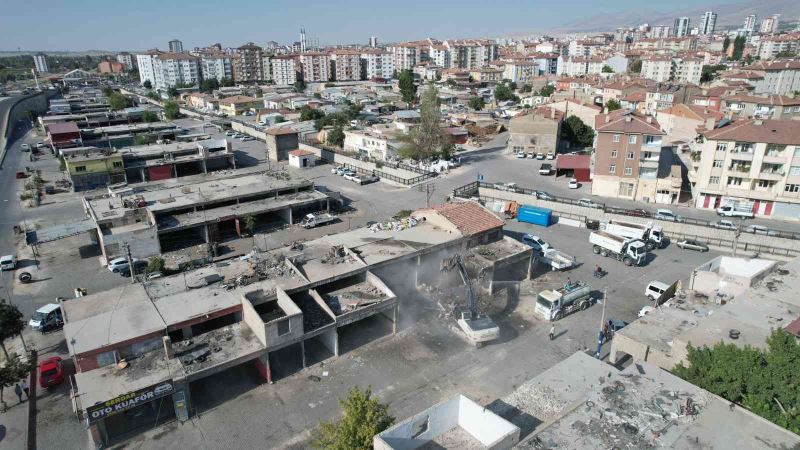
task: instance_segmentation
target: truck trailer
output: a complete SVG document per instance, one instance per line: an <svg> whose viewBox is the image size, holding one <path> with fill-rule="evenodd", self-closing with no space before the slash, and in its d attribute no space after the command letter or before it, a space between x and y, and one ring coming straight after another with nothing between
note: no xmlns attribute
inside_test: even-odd
<svg viewBox="0 0 800 450"><path fill-rule="evenodd" d="M623 262L626 266L641 265L644 263L647 251L646 246L641 240L627 238L604 231L591 232L589 241L593 246L593 253L601 255L605 257L612 257Z"/></svg>
<svg viewBox="0 0 800 450"><path fill-rule="evenodd" d="M648 251L658 248L663 248L665 241L662 227L651 222L644 224L612 219L601 223L600 229L609 233L631 239L642 240L645 244Z"/></svg>
<svg viewBox="0 0 800 450"><path fill-rule="evenodd" d="M546 320L551 321L556 321L575 311L586 309L593 304L595 300L591 297L592 287L579 281L554 290L552 289L545 290L539 293L534 310L537 315Z"/></svg>

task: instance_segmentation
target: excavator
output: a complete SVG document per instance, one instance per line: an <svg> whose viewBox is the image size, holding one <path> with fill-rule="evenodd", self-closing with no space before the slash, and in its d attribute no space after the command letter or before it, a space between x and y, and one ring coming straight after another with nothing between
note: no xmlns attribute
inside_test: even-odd
<svg viewBox="0 0 800 450"><path fill-rule="evenodd" d="M495 341L499 336L499 328L489 316L480 314L477 309L476 301L468 273L465 266L461 255L457 253L451 257L442 261L442 271L448 271L457 269L466 288L468 302L466 307L462 306L457 306L454 310L454 314L457 320L457 323L468 339L478 348L482 347L487 342Z"/></svg>

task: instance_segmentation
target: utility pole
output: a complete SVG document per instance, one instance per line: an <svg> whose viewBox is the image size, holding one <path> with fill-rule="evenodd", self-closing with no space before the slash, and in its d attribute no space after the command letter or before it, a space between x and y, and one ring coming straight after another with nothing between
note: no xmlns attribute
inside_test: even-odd
<svg viewBox="0 0 800 450"><path fill-rule="evenodd" d="M426 196L426 207L430 207L430 201L434 192L435 192L435 185L433 182L429 182L424 185L424 191L423 190L422 186L419 187L419 191L421 192L425 192Z"/></svg>
<svg viewBox="0 0 800 450"><path fill-rule="evenodd" d="M135 279L135 269L132 258L129 244L125 241L123 243L123 247L128 264L131 276L131 284L135 284L136 280Z"/></svg>
<svg viewBox="0 0 800 450"><path fill-rule="evenodd" d="M606 305L608 301L607 289L607 285L603 292L603 304L601 316L600 327L598 334L598 345L596 353L595 358L600 359L602 345L605 337L603 331L605 320Z"/></svg>

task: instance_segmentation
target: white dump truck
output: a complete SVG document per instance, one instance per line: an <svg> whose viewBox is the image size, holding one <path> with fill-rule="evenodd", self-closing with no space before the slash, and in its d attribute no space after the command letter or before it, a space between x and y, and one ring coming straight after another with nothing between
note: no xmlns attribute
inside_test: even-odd
<svg viewBox="0 0 800 450"><path fill-rule="evenodd" d="M534 312L545 320L554 321L558 320L575 311L586 309L593 304L595 300L591 297L592 287L579 281L554 290L552 289L544 290L538 294Z"/></svg>
<svg viewBox="0 0 800 450"><path fill-rule="evenodd" d="M658 248L662 248L665 243L662 227L651 222L644 224L613 219L601 223L600 229L615 235L631 239L635 239L642 240L645 244L648 251Z"/></svg>
<svg viewBox="0 0 800 450"><path fill-rule="evenodd" d="M571 256L564 253L553 248L542 248L542 261L551 266L552 270L563 270L571 268L574 264L575 259Z"/></svg>
<svg viewBox="0 0 800 450"><path fill-rule="evenodd" d="M593 246L593 253L601 255L605 257L612 257L623 262L626 266L641 265L644 263L647 251L645 243L640 240L627 238L604 231L591 232L589 241Z"/></svg>
<svg viewBox="0 0 800 450"><path fill-rule="evenodd" d="M317 227L325 224L330 223L336 220L336 216L328 213L320 213L316 214L310 213L305 216L300 225L308 229Z"/></svg>

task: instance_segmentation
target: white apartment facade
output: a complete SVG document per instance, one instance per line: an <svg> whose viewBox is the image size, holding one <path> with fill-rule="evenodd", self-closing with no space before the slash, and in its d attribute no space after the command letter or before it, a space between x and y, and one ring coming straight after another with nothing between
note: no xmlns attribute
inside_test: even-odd
<svg viewBox="0 0 800 450"><path fill-rule="evenodd" d="M497 59L498 49L496 42L489 40L448 40L443 43L445 47L449 50L451 59L451 67L471 70L486 67L491 62Z"/></svg>
<svg viewBox="0 0 800 450"><path fill-rule="evenodd" d="M674 69L674 63L672 57L652 57L642 60L641 75L643 77L658 82L667 82L672 78Z"/></svg>
<svg viewBox="0 0 800 450"><path fill-rule="evenodd" d="M531 61L512 61L504 63L503 79L509 80L516 83L526 83L531 81L538 73L538 69L536 63Z"/></svg>
<svg viewBox="0 0 800 450"><path fill-rule="evenodd" d="M396 71L411 70L418 62L417 47L414 45L406 43L400 44L388 48L388 51L392 54Z"/></svg>
<svg viewBox="0 0 800 450"><path fill-rule="evenodd" d="M362 61L361 63L366 79L369 80L376 78L388 79L393 77L395 70L393 53L379 49L363 50L360 56Z"/></svg>
<svg viewBox="0 0 800 450"><path fill-rule="evenodd" d="M38 53L33 56L36 72L42 74L49 72L45 53Z"/></svg>
<svg viewBox="0 0 800 450"><path fill-rule="evenodd" d="M335 67L335 77L336 81L353 81L360 80L362 74L360 53L357 51L346 51L337 51L332 54L333 63Z"/></svg>
<svg viewBox="0 0 800 450"><path fill-rule="evenodd" d="M303 79L306 83L321 82L328 82L331 78L331 72L330 68L331 64L331 58L329 54L321 52L307 52L300 55L300 61L302 65L302 73Z"/></svg>
<svg viewBox="0 0 800 450"><path fill-rule="evenodd" d="M755 119L737 121L704 133L704 141L701 145L700 163L697 170L696 195L696 208L711 209L727 203L736 203L750 208L758 216L797 220L800 216L800 129L794 120L760 120Z"/></svg>
<svg viewBox="0 0 800 450"><path fill-rule="evenodd" d="M345 137L343 145L343 149L348 152L354 152L367 157L381 161L385 161L396 157L396 150L388 137L364 130L350 130L345 132Z"/></svg>
<svg viewBox="0 0 800 450"><path fill-rule="evenodd" d="M299 79L300 65L298 55L277 55L272 57L271 61L272 79L273 83L277 85L292 85Z"/></svg>
<svg viewBox="0 0 800 450"><path fill-rule="evenodd" d="M800 50L800 34L790 34L786 35L764 38L759 41L758 48L758 56L761 60L774 59L781 53L792 53L797 54L798 50Z"/></svg>
<svg viewBox="0 0 800 450"><path fill-rule="evenodd" d="M684 83L699 84L702 76L702 68L704 65L704 60L701 58L680 58L676 60L675 69L675 74L674 79L679 83Z"/></svg>
<svg viewBox="0 0 800 450"><path fill-rule="evenodd" d="M195 85L200 83L201 79L201 72L199 58L183 53L161 53L153 59L153 69L155 76L155 88L161 90L165 90L180 83L190 85Z"/></svg>
<svg viewBox="0 0 800 450"><path fill-rule="evenodd" d="M125 65L128 70L134 68L134 63L135 59L131 54L126 52L123 52L116 55L116 60L120 63Z"/></svg>
<svg viewBox="0 0 800 450"><path fill-rule="evenodd" d="M155 87L155 78L154 61L160 52L154 50L144 54L137 54L136 57L140 78L140 83L143 84L148 80Z"/></svg>
<svg viewBox="0 0 800 450"><path fill-rule="evenodd" d="M230 57L223 53L218 53L214 54L206 54L201 56L201 71L203 79L215 79L220 81L224 78L233 79L232 65Z"/></svg>

